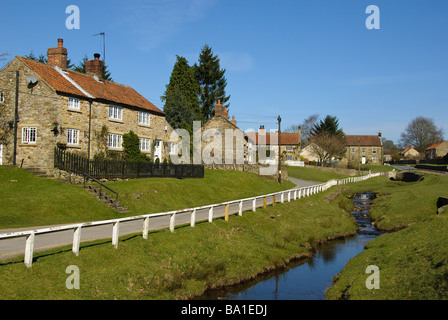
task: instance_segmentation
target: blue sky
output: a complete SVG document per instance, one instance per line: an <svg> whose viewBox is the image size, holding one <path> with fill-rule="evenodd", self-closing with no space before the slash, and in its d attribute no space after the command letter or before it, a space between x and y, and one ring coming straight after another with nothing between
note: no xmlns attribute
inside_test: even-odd
<svg viewBox="0 0 448 320"><path fill-rule="evenodd" d="M65 1L61 0L22 1L0 0L0 28L2 35L0 54L6 52L11 60L15 55L46 54L47 48L57 46L57 38L63 38L71 61L78 64L86 54L92 59L95 52L102 53L102 38L93 34L106 32L106 62L115 81L132 87L161 109L163 105L160 98L164 93L177 55L184 56L192 66L196 62L203 45L208 44L221 60L221 67L226 69L227 89L230 99L230 116L234 115L241 130L256 129L263 124L268 130L277 128L277 115L282 116L282 129L297 124L312 114L337 116L345 134L377 134L380 129L383 135L397 143L408 122L418 116L430 117L448 135L448 1L436 0L328 0L128 0ZM365 12L368 5L376 5L380 10L380 30L368 30L364 24L369 15ZM67 29L65 23L69 15L65 12L68 5L77 5L80 11L80 29Z"/></svg>

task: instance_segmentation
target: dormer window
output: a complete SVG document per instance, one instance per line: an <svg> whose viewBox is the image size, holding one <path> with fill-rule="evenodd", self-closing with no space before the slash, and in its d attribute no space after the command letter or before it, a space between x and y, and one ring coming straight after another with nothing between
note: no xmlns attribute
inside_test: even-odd
<svg viewBox="0 0 448 320"><path fill-rule="evenodd" d="M72 110L76 110L79 111L80 109L80 103L79 99L75 98L68 97L68 109Z"/></svg>
<svg viewBox="0 0 448 320"><path fill-rule="evenodd" d="M109 119L118 120L122 121L122 107L111 105L109 107Z"/></svg>

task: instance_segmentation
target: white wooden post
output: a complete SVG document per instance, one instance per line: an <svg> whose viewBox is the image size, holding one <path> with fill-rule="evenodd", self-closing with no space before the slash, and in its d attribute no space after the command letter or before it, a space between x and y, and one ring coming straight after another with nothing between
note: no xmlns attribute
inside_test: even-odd
<svg viewBox="0 0 448 320"><path fill-rule="evenodd" d="M244 201L240 201L239 206L239 216L242 216L243 202Z"/></svg>
<svg viewBox="0 0 448 320"><path fill-rule="evenodd" d="M175 225L175 215L177 214L173 213L170 218L170 230L173 234L174 231Z"/></svg>
<svg viewBox="0 0 448 320"><path fill-rule="evenodd" d="M281 203L284 203L284 194L282 191L281 196Z"/></svg>
<svg viewBox="0 0 448 320"><path fill-rule="evenodd" d="M298 192L298 198L300 199L302 195L302 189L299 189Z"/></svg>
<svg viewBox="0 0 448 320"><path fill-rule="evenodd" d="M297 198L297 190L294 190L293 199L296 200Z"/></svg>
<svg viewBox="0 0 448 320"><path fill-rule="evenodd" d="M213 207L212 205L209 209L209 216L208 221L211 223L213 220Z"/></svg>
<svg viewBox="0 0 448 320"><path fill-rule="evenodd" d="M145 238L145 241L148 237L149 227L149 217L146 217L143 222L143 229L142 236L144 240Z"/></svg>
<svg viewBox="0 0 448 320"><path fill-rule="evenodd" d="M113 225L112 241L112 245L117 249L118 247L119 229L119 221L116 221Z"/></svg>
<svg viewBox="0 0 448 320"><path fill-rule="evenodd" d="M81 226L80 226L76 228L75 227L73 238L73 244L72 249L73 253L77 256L79 255L80 242L81 238Z"/></svg>
<svg viewBox="0 0 448 320"><path fill-rule="evenodd" d="M195 227L196 211L196 209L194 209L191 214L191 219L190 223L191 227Z"/></svg>
<svg viewBox="0 0 448 320"><path fill-rule="evenodd" d="M33 256L34 246L35 235L34 232L31 232L27 237L26 239L25 252L24 262L27 267L30 268L32 265Z"/></svg>
<svg viewBox="0 0 448 320"><path fill-rule="evenodd" d="M256 210L256 198L254 198L253 201L252 207L252 211L255 212Z"/></svg>
<svg viewBox="0 0 448 320"><path fill-rule="evenodd" d="M291 193L292 192L288 191L288 202L292 201L291 200Z"/></svg>
<svg viewBox="0 0 448 320"><path fill-rule="evenodd" d="M307 188L306 191L306 196L309 196L310 194L310 188Z"/></svg>

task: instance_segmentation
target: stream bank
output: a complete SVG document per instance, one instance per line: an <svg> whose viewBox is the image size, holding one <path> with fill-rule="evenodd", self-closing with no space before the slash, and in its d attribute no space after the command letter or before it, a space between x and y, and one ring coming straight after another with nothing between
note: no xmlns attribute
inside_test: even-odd
<svg viewBox="0 0 448 320"><path fill-rule="evenodd" d="M358 226L356 235L329 241L318 247L310 257L292 261L287 267L264 274L251 281L229 287L209 291L197 299L218 300L325 300L325 291L331 286L333 277L339 273L350 259L364 250L364 246L370 241L381 234L374 226L369 218L368 211L372 202L376 197L375 193L366 192L353 195L353 210L350 212Z"/></svg>

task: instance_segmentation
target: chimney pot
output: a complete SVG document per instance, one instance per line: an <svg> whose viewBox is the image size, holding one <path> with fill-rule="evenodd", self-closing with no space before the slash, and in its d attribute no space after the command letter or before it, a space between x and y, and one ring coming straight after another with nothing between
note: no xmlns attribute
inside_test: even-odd
<svg viewBox="0 0 448 320"><path fill-rule="evenodd" d="M85 69L87 74L92 74L96 76L100 79L104 78L103 77L103 61L99 60L100 54L96 53L94 55L94 60L90 60L85 62Z"/></svg>
<svg viewBox="0 0 448 320"><path fill-rule="evenodd" d="M49 65L56 66L60 68L65 69L67 68L67 49L63 47L63 39L58 39L58 46L53 48L48 48L47 53L47 59L48 57L47 64Z"/></svg>

